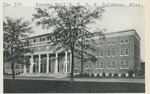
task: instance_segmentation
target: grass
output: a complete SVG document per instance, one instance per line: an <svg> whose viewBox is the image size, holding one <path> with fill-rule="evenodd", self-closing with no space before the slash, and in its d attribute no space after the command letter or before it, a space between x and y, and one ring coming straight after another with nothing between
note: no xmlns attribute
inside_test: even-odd
<svg viewBox="0 0 150 94"><path fill-rule="evenodd" d="M10 79L4 79L4 93L144 93L145 91L145 84L143 83L129 83L107 82L79 82L77 81L72 84L68 81L53 81L47 80L49 81L43 80L17 80L13 81Z"/></svg>

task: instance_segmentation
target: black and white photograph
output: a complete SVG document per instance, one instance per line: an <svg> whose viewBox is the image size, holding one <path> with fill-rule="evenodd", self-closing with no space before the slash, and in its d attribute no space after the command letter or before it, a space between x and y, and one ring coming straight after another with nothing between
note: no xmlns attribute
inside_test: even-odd
<svg viewBox="0 0 150 94"><path fill-rule="evenodd" d="M43 2L34 1L32 6L30 5L24 5L24 2L7 2L3 1L2 5L3 19L3 67L3 93L145 93L145 63L145 19L144 4L137 2L107 2L98 1L88 2L63 2L63 0L56 2L49 1Z"/></svg>

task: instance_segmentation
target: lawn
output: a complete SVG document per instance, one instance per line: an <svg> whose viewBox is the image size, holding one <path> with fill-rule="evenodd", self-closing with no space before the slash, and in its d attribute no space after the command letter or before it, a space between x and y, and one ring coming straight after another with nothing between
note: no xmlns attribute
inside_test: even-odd
<svg viewBox="0 0 150 94"><path fill-rule="evenodd" d="M143 83L132 83L114 82L79 82L77 81L72 84L68 81L59 81L41 80L18 80L13 81L10 79L4 79L4 93L144 93L145 91L145 84Z"/></svg>

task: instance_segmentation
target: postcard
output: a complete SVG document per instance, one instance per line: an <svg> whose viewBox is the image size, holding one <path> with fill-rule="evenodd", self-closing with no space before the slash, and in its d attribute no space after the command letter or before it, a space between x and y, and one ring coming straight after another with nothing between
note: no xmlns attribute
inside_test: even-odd
<svg viewBox="0 0 150 94"><path fill-rule="evenodd" d="M34 0L29 1L25 0L2 0L1 3L2 12L1 23L2 47L1 55L3 64L1 64L2 76L1 78L4 85L1 85L2 93L74 93L125 93L129 94L130 93L134 94L138 93L143 94L148 94L149 90L148 89L148 59L146 58L148 50L147 46L148 42L147 21L147 2L145 1L136 0L132 1L128 0L82 0Z"/></svg>

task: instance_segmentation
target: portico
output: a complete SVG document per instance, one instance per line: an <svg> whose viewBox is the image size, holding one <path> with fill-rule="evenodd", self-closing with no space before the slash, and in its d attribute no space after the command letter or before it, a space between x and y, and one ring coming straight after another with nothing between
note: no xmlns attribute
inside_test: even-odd
<svg viewBox="0 0 150 94"><path fill-rule="evenodd" d="M24 65L24 73L70 73L71 63L70 64L71 60L71 56L70 52L65 51L63 52L54 52L56 53L49 52L35 53L26 55L29 59L30 65L28 66Z"/></svg>

